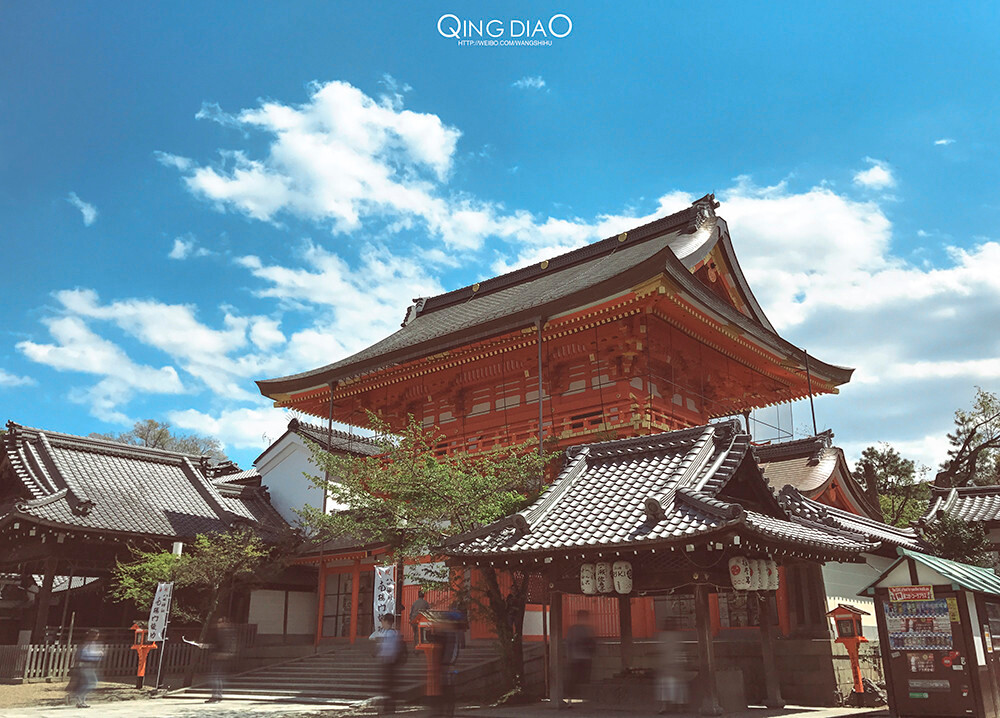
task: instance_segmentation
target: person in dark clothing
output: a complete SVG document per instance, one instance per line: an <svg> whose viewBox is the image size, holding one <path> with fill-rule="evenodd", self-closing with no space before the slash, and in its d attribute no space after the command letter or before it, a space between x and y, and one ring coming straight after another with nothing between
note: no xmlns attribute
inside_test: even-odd
<svg viewBox="0 0 1000 718"><path fill-rule="evenodd" d="M430 609L430 605L425 598L425 592L422 590L418 590L418 597L413 603L410 608L409 615L409 622L412 629L412 633L414 645L418 644L419 620L422 613Z"/></svg>
<svg viewBox="0 0 1000 718"><path fill-rule="evenodd" d="M432 715L450 718L455 715L455 690L456 666L461 648L464 642L464 633L467 627L465 617L457 605L453 605L447 612L441 612L434 620L431 637L432 642L436 643L435 657L437 661L440 689L437 702L436 711Z"/></svg>
<svg viewBox="0 0 1000 718"><path fill-rule="evenodd" d="M591 625L589 612L581 609L577 614L575 623L568 629L566 638L567 660L567 668L566 691L567 698L582 698L582 690L590 680L593 658L596 651L596 639L594 631Z"/></svg>

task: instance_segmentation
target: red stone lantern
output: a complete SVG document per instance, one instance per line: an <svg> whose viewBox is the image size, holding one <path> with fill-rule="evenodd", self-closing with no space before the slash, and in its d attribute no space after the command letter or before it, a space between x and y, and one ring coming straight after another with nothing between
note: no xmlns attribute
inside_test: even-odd
<svg viewBox="0 0 1000 718"><path fill-rule="evenodd" d="M844 645L850 657L855 693L864 693L859 658L859 645L869 641L863 635L861 616L870 614L851 605L840 604L825 615L834 619L837 636L835 641Z"/></svg>

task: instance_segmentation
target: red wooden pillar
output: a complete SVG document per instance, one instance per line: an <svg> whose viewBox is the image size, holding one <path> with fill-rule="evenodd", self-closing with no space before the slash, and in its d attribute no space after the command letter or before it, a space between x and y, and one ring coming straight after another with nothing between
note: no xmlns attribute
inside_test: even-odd
<svg viewBox="0 0 1000 718"><path fill-rule="evenodd" d="M778 566L779 581L779 585L775 595L778 619L779 630L784 637L791 636L791 625L789 607L788 589L786 575L784 566Z"/></svg>
<svg viewBox="0 0 1000 718"><path fill-rule="evenodd" d="M722 715L723 711L720 705L717 692L715 655L709 615L709 587L705 584L696 584L694 594L696 618L696 630L698 638L699 678L703 694L702 703L699 711L700 715L717 716Z"/></svg>
<svg viewBox="0 0 1000 718"><path fill-rule="evenodd" d="M326 566L321 563L318 572L318 580L317 621L317 626L314 644L319 645L323 635L323 619L325 606Z"/></svg>
<svg viewBox="0 0 1000 718"><path fill-rule="evenodd" d="M355 559L352 572L352 587L351 610L350 644L356 642L359 617L360 559Z"/></svg>

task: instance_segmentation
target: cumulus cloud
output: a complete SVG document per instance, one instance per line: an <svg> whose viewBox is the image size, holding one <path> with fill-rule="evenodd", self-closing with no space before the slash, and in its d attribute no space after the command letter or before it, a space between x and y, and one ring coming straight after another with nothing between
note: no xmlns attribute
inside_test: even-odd
<svg viewBox="0 0 1000 718"><path fill-rule="evenodd" d="M227 409L214 415L193 409L173 411L168 413L168 419L173 426L199 434L216 438L222 443L224 448L251 449L262 451L271 443L282 435L286 429L289 419L287 414L281 410L269 407Z"/></svg>
<svg viewBox="0 0 1000 718"><path fill-rule="evenodd" d="M12 374L0 368L0 388L9 387L30 386L36 383L32 378L25 376L20 376Z"/></svg>
<svg viewBox="0 0 1000 718"><path fill-rule="evenodd" d="M160 164L185 172L192 168L195 165L191 159L173 154L160 151L154 151L154 156Z"/></svg>
<svg viewBox="0 0 1000 718"><path fill-rule="evenodd" d="M541 90L546 89L546 82L542 76L538 75L539 76L525 76L514 82L513 82L511 86L518 89L533 90Z"/></svg>
<svg viewBox="0 0 1000 718"><path fill-rule="evenodd" d="M870 165L867 169L858 171L853 177L853 182L857 185L864 188L874 190L881 190L891 188L896 185L896 181L891 169L885 162L866 156L865 161Z"/></svg>
<svg viewBox="0 0 1000 718"><path fill-rule="evenodd" d="M955 143L955 140L952 138L941 138L934 141L934 145L939 146L947 146Z"/></svg>
<svg viewBox="0 0 1000 718"><path fill-rule="evenodd" d="M98 216L98 209L92 204L84 201L74 192L70 192L66 199L71 205L78 209L81 213L84 225L89 227L95 222Z"/></svg>
<svg viewBox="0 0 1000 718"><path fill-rule="evenodd" d="M65 316L44 321L55 343L41 344L29 341L20 342L17 347L27 358L60 371L80 372L103 377L97 384L88 389L75 391L70 397L77 402L89 404L93 415L100 419L116 423L128 423L129 418L117 408L132 398L136 392L159 394L177 394L184 391L184 387L176 371L172 366L154 367L134 362L120 346L96 334L78 317Z"/></svg>
<svg viewBox="0 0 1000 718"><path fill-rule="evenodd" d="M168 258L178 260L183 260L193 256L198 257L208 256L212 254L211 250L198 246L194 238L190 236L175 238L171 251L167 254Z"/></svg>

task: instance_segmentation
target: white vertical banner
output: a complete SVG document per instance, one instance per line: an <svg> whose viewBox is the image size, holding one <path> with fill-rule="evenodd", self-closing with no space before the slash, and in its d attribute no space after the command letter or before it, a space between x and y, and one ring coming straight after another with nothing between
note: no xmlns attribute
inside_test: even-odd
<svg viewBox="0 0 1000 718"><path fill-rule="evenodd" d="M157 587L150 613L148 627L148 642L163 641L164 633L167 625L172 594L173 583L159 582Z"/></svg>
<svg viewBox="0 0 1000 718"><path fill-rule="evenodd" d="M395 565L381 567L377 566L374 569L375 573L374 590L374 620L377 629L381 616L387 613L395 614Z"/></svg>

